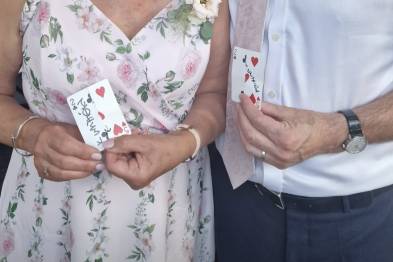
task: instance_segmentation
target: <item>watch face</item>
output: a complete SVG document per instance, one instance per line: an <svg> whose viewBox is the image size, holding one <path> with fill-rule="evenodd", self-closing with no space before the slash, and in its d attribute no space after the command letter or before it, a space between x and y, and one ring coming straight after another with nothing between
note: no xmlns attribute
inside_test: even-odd
<svg viewBox="0 0 393 262"><path fill-rule="evenodd" d="M364 136L355 136L347 143L345 148L348 153L355 154L359 153L364 150L367 144L367 142Z"/></svg>

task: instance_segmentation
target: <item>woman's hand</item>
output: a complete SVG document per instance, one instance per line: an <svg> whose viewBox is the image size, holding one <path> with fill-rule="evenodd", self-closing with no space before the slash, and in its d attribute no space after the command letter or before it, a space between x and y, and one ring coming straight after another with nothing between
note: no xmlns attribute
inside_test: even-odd
<svg viewBox="0 0 393 262"><path fill-rule="evenodd" d="M75 126L63 123L45 125L39 133L35 142L32 152L34 155L34 163L40 176L46 179L54 181L64 181L86 177L96 170L102 170L104 167L100 161L102 157L100 152L96 149L83 143L79 131Z"/></svg>
<svg viewBox="0 0 393 262"><path fill-rule="evenodd" d="M133 189L140 189L150 184L156 178L177 166L180 163L184 161L191 156L196 146L195 140L192 134L185 130L181 130L172 133L160 135L150 134L152 135L130 135L119 137L114 140L110 140L105 143L106 150L105 157L105 164L108 172L122 179Z"/></svg>

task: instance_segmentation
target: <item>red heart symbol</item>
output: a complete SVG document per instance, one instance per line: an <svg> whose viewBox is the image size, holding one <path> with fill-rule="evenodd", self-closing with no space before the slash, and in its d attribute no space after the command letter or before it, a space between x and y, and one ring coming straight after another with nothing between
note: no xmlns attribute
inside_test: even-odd
<svg viewBox="0 0 393 262"><path fill-rule="evenodd" d="M245 81L243 82L247 82L249 80L250 76L247 72L245 75Z"/></svg>
<svg viewBox="0 0 393 262"><path fill-rule="evenodd" d="M251 57L251 61L254 67L258 64L259 60L257 57Z"/></svg>
<svg viewBox="0 0 393 262"><path fill-rule="evenodd" d="M101 88L97 88L96 91L96 92L99 96L104 97L105 92L105 88L103 87L99 87Z"/></svg>
<svg viewBox="0 0 393 262"><path fill-rule="evenodd" d="M98 114L102 120L105 119L105 115L103 113L99 112L98 113Z"/></svg>
<svg viewBox="0 0 393 262"><path fill-rule="evenodd" d="M256 103L256 99L253 93L250 97L250 99L254 105Z"/></svg>
<svg viewBox="0 0 393 262"><path fill-rule="evenodd" d="M123 128L116 124L114 124L114 135L116 136L122 133L123 133Z"/></svg>

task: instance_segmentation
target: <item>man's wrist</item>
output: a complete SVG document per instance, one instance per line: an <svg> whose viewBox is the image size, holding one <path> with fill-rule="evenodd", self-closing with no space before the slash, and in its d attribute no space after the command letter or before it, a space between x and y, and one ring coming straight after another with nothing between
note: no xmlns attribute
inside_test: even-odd
<svg viewBox="0 0 393 262"><path fill-rule="evenodd" d="M342 114L338 113L331 113L326 115L326 125L324 129L326 133L324 137L326 138L325 145L326 153L334 153L343 151L343 146L342 148L343 143L348 137L348 131L349 133L347 122L345 118Z"/></svg>

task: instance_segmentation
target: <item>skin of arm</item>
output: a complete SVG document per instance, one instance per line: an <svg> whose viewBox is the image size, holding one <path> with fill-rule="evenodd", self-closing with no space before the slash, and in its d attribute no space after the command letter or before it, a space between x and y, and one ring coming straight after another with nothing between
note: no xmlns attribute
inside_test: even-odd
<svg viewBox="0 0 393 262"><path fill-rule="evenodd" d="M247 97L241 96L241 103L238 107L239 128L244 146L248 152L256 156L260 156L261 149L267 152L266 162L275 166L280 169L284 169L297 164L316 155L343 152L342 145L349 133L347 123L343 115L335 112L329 113L323 113L293 108L266 103L262 104L261 111L254 107ZM355 108L352 110L356 113L360 120L363 132L369 143L381 143L393 140L393 90L373 101Z"/></svg>
<svg viewBox="0 0 393 262"><path fill-rule="evenodd" d="M192 134L186 130L177 130L164 135L147 135L143 136L139 135L123 136L108 144L105 159L105 163L108 170L113 174L125 180L133 189L139 189L147 185L153 180L159 176L172 169L192 155L196 147L196 141ZM187 117L183 123L187 124L196 129L200 136L202 147L214 140L214 138L224 131L225 125L225 115L227 84L227 78L230 55L229 30L229 17L227 0L221 2L220 13L214 25L213 38L211 44L211 53L206 72L201 82L191 109ZM133 153L134 157L125 157L124 154Z"/></svg>

